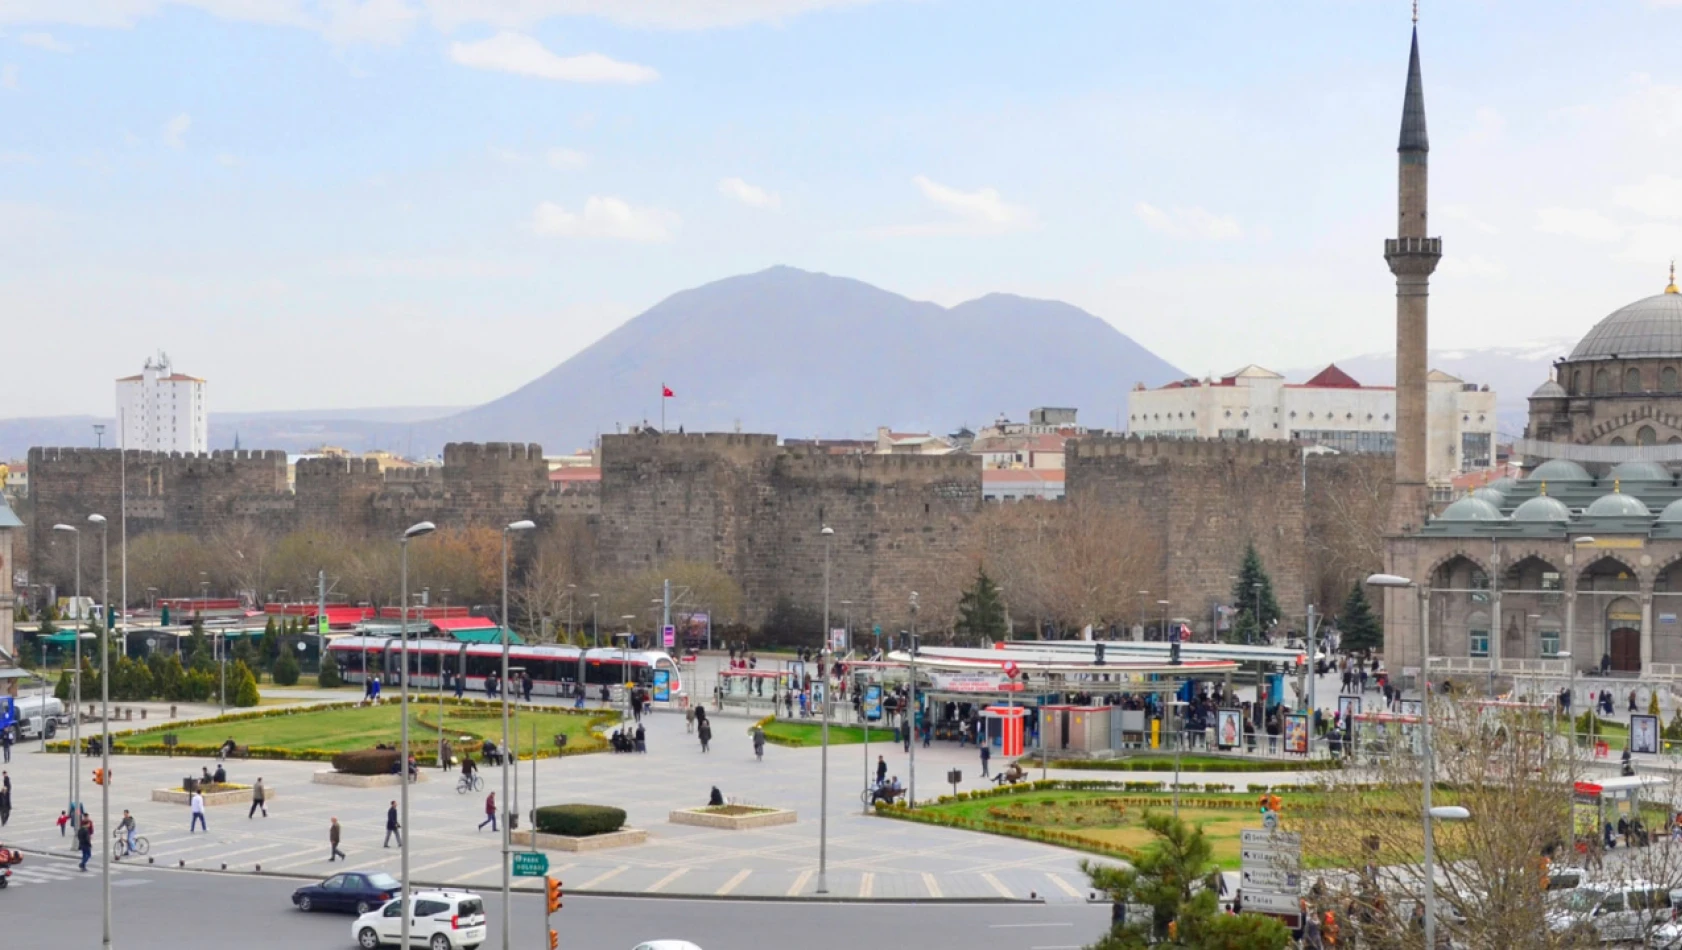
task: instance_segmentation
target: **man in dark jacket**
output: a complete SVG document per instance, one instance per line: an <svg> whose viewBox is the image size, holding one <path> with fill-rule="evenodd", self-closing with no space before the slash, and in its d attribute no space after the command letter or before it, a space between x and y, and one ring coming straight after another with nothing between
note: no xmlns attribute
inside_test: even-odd
<svg viewBox="0 0 1682 950"><path fill-rule="evenodd" d="M397 803L394 799L390 804L386 819L386 832L385 841L382 847L389 847L392 837L395 836L399 847L402 848L402 838Z"/></svg>

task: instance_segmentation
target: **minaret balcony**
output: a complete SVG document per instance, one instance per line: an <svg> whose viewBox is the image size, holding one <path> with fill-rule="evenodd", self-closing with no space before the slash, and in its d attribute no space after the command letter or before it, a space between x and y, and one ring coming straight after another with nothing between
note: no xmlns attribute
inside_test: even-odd
<svg viewBox="0 0 1682 950"><path fill-rule="evenodd" d="M1386 258L1402 255L1441 257L1441 238L1410 237L1406 238L1387 239L1384 241Z"/></svg>

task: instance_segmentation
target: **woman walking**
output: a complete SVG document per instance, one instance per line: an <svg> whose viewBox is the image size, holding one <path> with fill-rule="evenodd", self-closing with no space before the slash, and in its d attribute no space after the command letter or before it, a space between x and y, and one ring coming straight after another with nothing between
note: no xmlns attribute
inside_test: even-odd
<svg viewBox="0 0 1682 950"><path fill-rule="evenodd" d="M702 720L698 727L698 736L700 743L702 752L705 753L709 751L709 745L712 735L712 731L709 722Z"/></svg>

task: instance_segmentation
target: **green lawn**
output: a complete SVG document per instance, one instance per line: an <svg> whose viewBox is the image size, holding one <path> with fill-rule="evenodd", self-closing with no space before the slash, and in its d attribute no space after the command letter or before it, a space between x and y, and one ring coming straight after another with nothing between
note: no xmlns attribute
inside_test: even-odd
<svg viewBox="0 0 1682 950"><path fill-rule="evenodd" d="M814 722L774 720L764 726L767 741L777 745L796 747L816 747L822 744L822 722ZM830 745L859 744L865 742L865 730L861 727L839 725L832 722L829 727L829 741ZM892 742L893 733L889 729L870 729L871 742Z"/></svg>
<svg viewBox="0 0 1682 950"><path fill-rule="evenodd" d="M1222 772L1241 773L1308 770L1336 767L1327 760L1286 759L1260 759L1251 757L1198 754L1185 754L1180 757L1181 772ZM1051 760L1051 768L1095 770L1171 772L1176 768L1173 754L1155 753L1100 760ZM1023 768L1040 768L1038 756L1030 755L1018 760Z"/></svg>
<svg viewBox="0 0 1682 950"><path fill-rule="evenodd" d="M333 709L301 709L292 713L210 724L155 728L123 737L117 748L162 747L164 733L174 733L181 747L214 747L231 737L237 745L277 749L333 752L371 748L378 743L396 744L400 738L401 721L397 702L376 706ZM514 744L523 752L530 744L534 724L540 746L553 748L552 736L566 733L569 750L594 750L599 744L591 734L591 726L600 723L603 716L523 709L513 718L519 739ZM445 706L442 722L445 733L459 746L476 745L486 737L501 742L501 715L489 708ZM410 739L416 749L435 750L440 721L438 706L412 702L410 713Z"/></svg>

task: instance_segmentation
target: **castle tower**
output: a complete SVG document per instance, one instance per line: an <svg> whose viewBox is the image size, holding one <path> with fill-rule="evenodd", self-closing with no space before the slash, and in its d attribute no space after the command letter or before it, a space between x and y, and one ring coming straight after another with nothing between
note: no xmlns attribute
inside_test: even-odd
<svg viewBox="0 0 1682 950"><path fill-rule="evenodd" d="M1424 524L1429 498L1426 482L1427 412L1427 311L1429 278L1441 256L1441 238L1427 237L1428 143L1417 33L1416 13L1407 77L1399 144L1399 209L1397 238L1385 240L1385 256L1397 283L1395 488L1388 527L1393 534L1405 533Z"/></svg>

